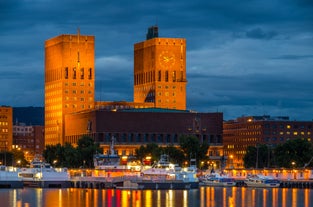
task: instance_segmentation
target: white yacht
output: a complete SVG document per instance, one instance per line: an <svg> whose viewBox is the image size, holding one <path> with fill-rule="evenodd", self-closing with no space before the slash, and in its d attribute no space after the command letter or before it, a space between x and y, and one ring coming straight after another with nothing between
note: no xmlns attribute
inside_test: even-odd
<svg viewBox="0 0 313 207"><path fill-rule="evenodd" d="M1 165L0 168L0 188L23 188L23 184L22 180L18 175L19 169L17 168L5 166Z"/></svg>
<svg viewBox="0 0 313 207"><path fill-rule="evenodd" d="M228 186L233 187L231 186L236 186L236 184L235 179L230 177L225 174L221 173L217 173L213 172L209 174L207 174L201 177L200 181L200 185L205 186L219 186L224 187Z"/></svg>
<svg viewBox="0 0 313 207"><path fill-rule="evenodd" d="M275 187L279 187L280 185L280 181L277 179L271 176L266 176L258 174L256 175L248 175L244 182L249 187L268 187L272 188Z"/></svg>
<svg viewBox="0 0 313 207"><path fill-rule="evenodd" d="M24 182L24 186L35 187L70 187L70 176L66 168L54 168L48 163L35 159L31 163L29 168L21 168L21 170L18 174L18 175L22 180Z"/></svg>

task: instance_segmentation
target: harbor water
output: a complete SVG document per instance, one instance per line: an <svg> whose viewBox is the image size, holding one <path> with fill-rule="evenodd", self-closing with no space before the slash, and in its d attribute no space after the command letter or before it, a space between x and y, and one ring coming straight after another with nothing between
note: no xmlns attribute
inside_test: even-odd
<svg viewBox="0 0 313 207"><path fill-rule="evenodd" d="M106 206L141 207L139 206L152 207L157 206L161 207L165 206L170 207L178 206L207 207L240 207L244 206L249 207L269 206L282 207L306 207L313 206L313 189L281 188L260 188L238 187L200 187L199 189L185 190L138 190L116 189L94 189L72 188L53 189L49 188L33 188L11 189L0 189L0 206L13 207L32 207L43 206L47 207L88 206Z"/></svg>

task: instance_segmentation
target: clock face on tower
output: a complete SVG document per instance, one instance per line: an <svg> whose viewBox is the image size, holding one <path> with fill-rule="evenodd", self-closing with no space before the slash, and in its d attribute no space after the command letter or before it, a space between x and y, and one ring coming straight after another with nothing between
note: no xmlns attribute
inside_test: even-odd
<svg viewBox="0 0 313 207"><path fill-rule="evenodd" d="M162 67L167 68L171 68L175 63L175 57L174 53L167 51L162 51L160 54L159 58L159 62Z"/></svg>

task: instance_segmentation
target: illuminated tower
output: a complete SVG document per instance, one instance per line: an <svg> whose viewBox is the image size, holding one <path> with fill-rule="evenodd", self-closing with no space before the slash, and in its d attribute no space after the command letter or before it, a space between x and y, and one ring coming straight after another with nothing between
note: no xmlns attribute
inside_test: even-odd
<svg viewBox="0 0 313 207"><path fill-rule="evenodd" d="M186 82L187 84L186 75L186 40L182 38L158 38L158 26L153 26L148 29L147 37L146 41L134 44L134 102L151 102L155 104L155 107L160 108L176 109L185 110L186 108Z"/></svg>
<svg viewBox="0 0 313 207"><path fill-rule="evenodd" d="M64 114L90 109L94 107L94 77L95 79L94 44L95 40L94 36L80 35L79 30L77 35L61 35L48 40L45 43L45 144L48 145L60 143L60 144L64 144Z"/></svg>

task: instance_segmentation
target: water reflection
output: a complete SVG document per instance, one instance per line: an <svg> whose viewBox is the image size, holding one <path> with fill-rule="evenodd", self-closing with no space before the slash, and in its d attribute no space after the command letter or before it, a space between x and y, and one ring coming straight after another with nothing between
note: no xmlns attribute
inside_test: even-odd
<svg viewBox="0 0 313 207"><path fill-rule="evenodd" d="M30 188L18 189L0 189L0 202L1 206L27 207L36 206L58 207L73 206L105 206L109 207L118 206L128 207L153 206L161 207L166 206L170 207L177 206L199 206L203 207L212 206L235 207L242 206L250 207L269 206L294 207L309 206L313 206L313 190L309 189L286 189L276 188L272 189L244 188L201 187L197 190L117 190L109 189L105 190L89 189L34 189Z"/></svg>

